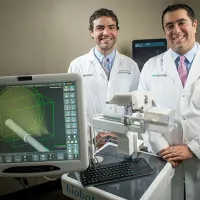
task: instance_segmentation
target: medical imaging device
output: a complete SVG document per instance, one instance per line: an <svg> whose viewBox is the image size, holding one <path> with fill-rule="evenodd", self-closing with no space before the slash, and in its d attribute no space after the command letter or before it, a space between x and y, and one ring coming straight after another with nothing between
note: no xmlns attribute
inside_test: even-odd
<svg viewBox="0 0 200 200"><path fill-rule="evenodd" d="M87 129L86 116L83 86L83 81L81 76L77 74L72 73L70 74L51 74L27 76L20 76L0 77L0 176L25 177L62 174L67 172L84 170L88 167L89 159L88 161Z"/></svg>
<svg viewBox="0 0 200 200"><path fill-rule="evenodd" d="M141 150L144 144L140 137L146 131L154 131L155 134L162 133L166 136L167 134L171 134L176 127L174 120L175 111L169 109L156 106L153 101L151 93L146 91L134 91L126 94L117 94L108 102L111 104L115 104L119 106L124 106L129 109L130 115L112 115L107 113L99 114L93 118L93 127L102 132L105 130L105 132L109 131L114 132L117 134L118 145L109 142L97 151L94 156L94 160L98 161L96 165L84 171L84 173L80 172L80 176L75 173L64 174L61 178L63 194L69 197L77 200L82 199L108 200L113 199L123 200L127 199L144 200L157 200L162 199L167 200L171 200L171 184L175 171L170 164L157 156ZM135 173L130 178L126 177L125 172L131 172ZM129 169L116 166L121 166L121 161L127 166L131 166ZM137 162L139 158L143 163L144 159L148 164L144 165ZM127 163L128 159L138 163L137 165ZM99 163L99 157L101 157L103 161ZM133 170L130 170L132 166Z"/></svg>
<svg viewBox="0 0 200 200"><path fill-rule="evenodd" d="M118 141L118 149L119 153L126 155L130 155L135 152L139 150L144 146L144 142L141 138L141 134L145 133L145 131L152 131L161 133L165 134L169 134L176 128L176 124L174 123L175 113L173 110L165 108L157 107L154 104L152 96L150 92L146 91L134 91L129 93L123 94L118 94L114 95L112 99L107 103L114 104L121 106L127 106L131 109L132 115L122 115L120 116L104 114L100 115L97 115L97 117L93 118L93 126L96 128L106 130L117 133Z"/></svg>

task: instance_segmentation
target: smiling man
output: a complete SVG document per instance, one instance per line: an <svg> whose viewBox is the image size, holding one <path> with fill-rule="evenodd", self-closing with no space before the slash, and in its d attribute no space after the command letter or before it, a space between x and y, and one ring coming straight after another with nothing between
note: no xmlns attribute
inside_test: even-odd
<svg viewBox="0 0 200 200"><path fill-rule="evenodd" d="M132 91L137 89L139 80L140 73L137 64L130 58L126 56L119 53L115 48L116 43L119 29L119 23L116 15L110 10L102 8L94 12L91 16L89 20L89 29L91 37L93 38L95 43L95 47L90 50L90 52L84 55L77 58L71 62L68 72L74 72L79 73L84 77L85 94L87 106L87 110L88 124L92 126L92 119L95 115L100 113L109 114L125 114L127 110L120 106L105 104L117 93L124 93Z"/></svg>
<svg viewBox="0 0 200 200"><path fill-rule="evenodd" d="M172 182L172 199L182 200L183 194L185 194L185 200L199 200L200 178L200 102L200 46L195 39L197 24L194 11L188 6L184 4L176 4L168 6L163 12L162 19L162 26L170 48L167 52L152 58L144 65L140 78L139 89L151 91L154 97L155 105L175 110L175 119L177 126L176 130L169 134L164 134L153 132L146 133L149 138L149 142L154 153L159 155L164 159L170 162L173 167L178 167ZM178 190L185 187L185 192Z"/></svg>

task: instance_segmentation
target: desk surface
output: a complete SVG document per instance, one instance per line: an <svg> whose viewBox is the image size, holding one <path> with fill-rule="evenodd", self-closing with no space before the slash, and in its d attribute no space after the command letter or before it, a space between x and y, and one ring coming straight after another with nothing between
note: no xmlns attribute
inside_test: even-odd
<svg viewBox="0 0 200 200"><path fill-rule="evenodd" d="M151 175L146 176L133 179L124 180L122 181L105 184L97 186L94 186L97 188L110 193L116 195L125 199L139 200L163 168L165 166L166 162L161 159L160 158L144 152L137 152L132 155L133 158L139 157L140 158L144 158L149 164L152 168L153 170L153 174ZM116 146L109 145L104 148L104 149L100 151L97 155L101 156L105 159L104 160L101 164L111 163L118 162L124 160L124 156L122 154L118 154ZM74 179L77 179L74 173L70 173L68 176Z"/></svg>

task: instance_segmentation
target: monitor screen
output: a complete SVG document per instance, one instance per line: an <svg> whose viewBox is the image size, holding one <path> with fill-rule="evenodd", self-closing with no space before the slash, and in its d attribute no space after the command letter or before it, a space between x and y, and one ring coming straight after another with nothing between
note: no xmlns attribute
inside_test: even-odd
<svg viewBox="0 0 200 200"><path fill-rule="evenodd" d="M0 78L0 175L4 176L9 175L14 176L32 176L39 175L56 174L73 171L80 171L88 167L87 150L87 131L84 100L83 93L82 78L77 74L56 74L54 75L41 75L18 77L4 77Z"/></svg>
<svg viewBox="0 0 200 200"><path fill-rule="evenodd" d="M137 63L140 70L141 71L145 62L149 60L149 59L166 51L167 51L167 43L166 39L144 39L142 40L133 40L132 45L132 56L133 60Z"/></svg>

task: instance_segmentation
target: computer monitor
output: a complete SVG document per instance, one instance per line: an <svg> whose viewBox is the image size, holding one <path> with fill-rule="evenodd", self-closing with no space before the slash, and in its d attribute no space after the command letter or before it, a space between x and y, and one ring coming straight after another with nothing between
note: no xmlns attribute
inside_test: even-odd
<svg viewBox="0 0 200 200"><path fill-rule="evenodd" d="M137 63L140 70L141 71L146 61L150 59L150 58L160 54L166 51L167 51L167 43L166 39L162 38L160 39L151 39L133 40L132 43L132 56L133 60Z"/></svg>
<svg viewBox="0 0 200 200"><path fill-rule="evenodd" d="M85 170L88 166L88 156L86 112L84 100L83 81L81 76L74 73L68 74L56 74L25 76L15 77L17 76L4 77L0 77L0 176L25 177L62 174L68 172Z"/></svg>

